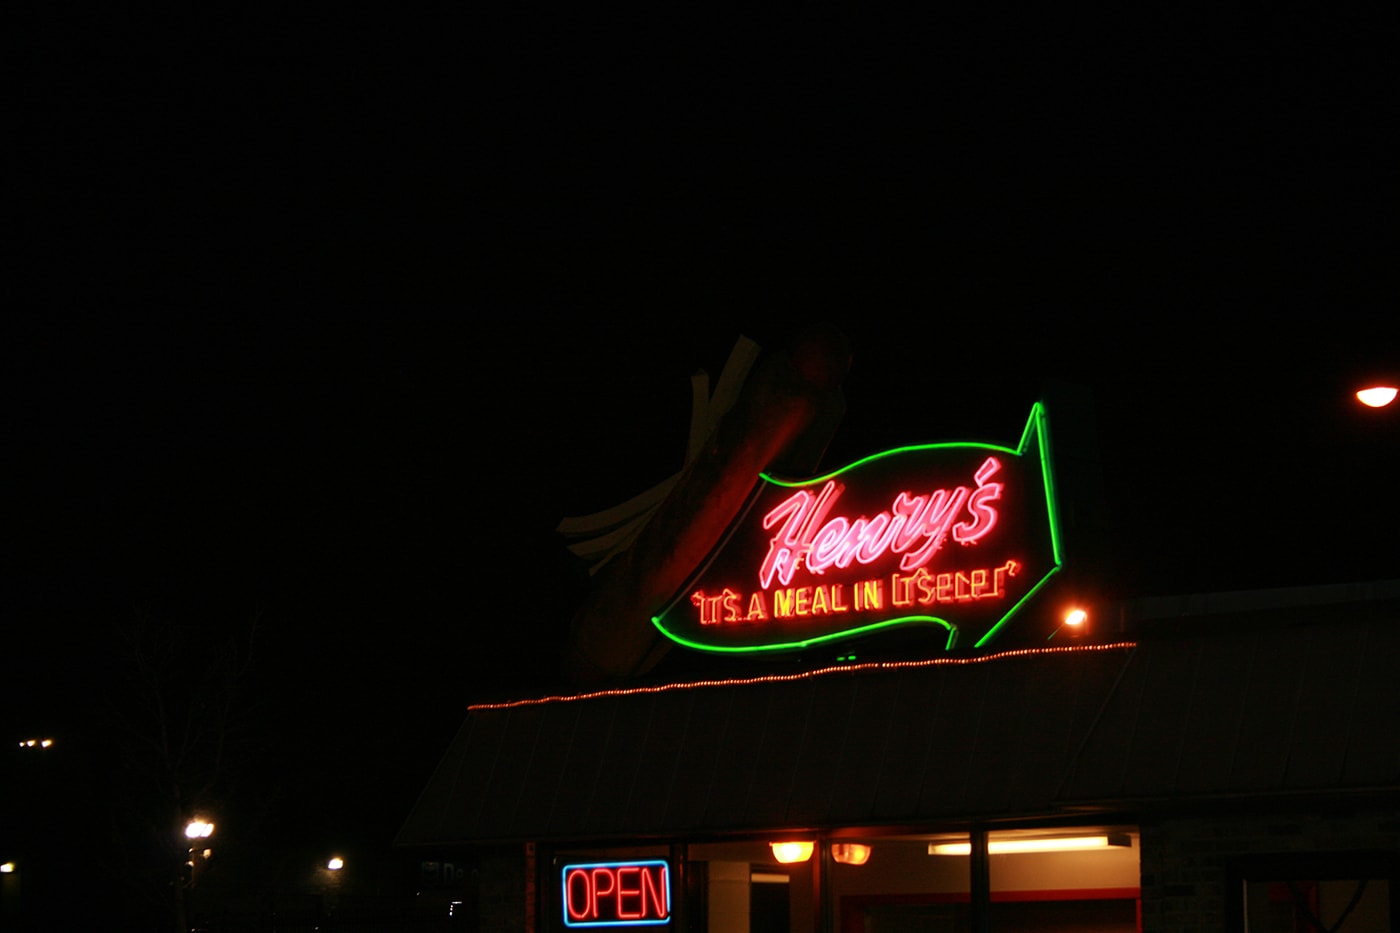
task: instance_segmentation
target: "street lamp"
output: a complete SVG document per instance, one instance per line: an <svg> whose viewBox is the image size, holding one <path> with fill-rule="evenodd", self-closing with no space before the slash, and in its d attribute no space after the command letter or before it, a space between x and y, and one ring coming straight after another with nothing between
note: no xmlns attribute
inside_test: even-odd
<svg viewBox="0 0 1400 933"><path fill-rule="evenodd" d="M181 909L186 920L194 918L194 889L201 873L199 863L210 859L213 852L200 841L209 839L215 828L214 824L206 819L196 816L188 821L184 829L184 834L189 843L183 868L180 887Z"/></svg>
<svg viewBox="0 0 1400 933"><path fill-rule="evenodd" d="M190 844L186 856L185 866L189 874L186 886L194 886L196 879L197 859L208 860L212 854L212 850L205 846L198 845L200 840L208 840L215 828L212 822L196 817L188 822L184 830L185 835Z"/></svg>

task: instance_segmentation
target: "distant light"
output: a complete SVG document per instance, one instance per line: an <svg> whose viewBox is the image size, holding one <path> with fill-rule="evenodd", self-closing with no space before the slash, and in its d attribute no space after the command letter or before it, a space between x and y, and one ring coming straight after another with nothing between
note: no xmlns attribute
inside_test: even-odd
<svg viewBox="0 0 1400 933"><path fill-rule="evenodd" d="M814 842L772 842L770 846L777 861L781 863L793 863L804 862L810 859L814 846Z"/></svg>
<svg viewBox="0 0 1400 933"><path fill-rule="evenodd" d="M1375 408L1384 407L1394 401L1397 396L1397 388L1390 386L1373 386L1356 392L1356 397L1365 405Z"/></svg>
<svg viewBox="0 0 1400 933"><path fill-rule="evenodd" d="M1087 620L1087 612L1080 608L1076 608L1069 611L1064 618L1064 624L1070 626L1078 626L1084 624Z"/></svg>
<svg viewBox="0 0 1400 933"><path fill-rule="evenodd" d="M214 829L214 824L206 821L196 819L187 824L185 828L185 833L186 837L191 839L200 838L206 838L210 836Z"/></svg>
<svg viewBox="0 0 1400 933"><path fill-rule="evenodd" d="M343 859L339 857L333 857L327 862L327 867L329 870L336 871L342 869L344 865Z"/></svg>
<svg viewBox="0 0 1400 933"><path fill-rule="evenodd" d="M14 862L7 862L3 863L0 863L0 873L13 873L16 867Z"/></svg>

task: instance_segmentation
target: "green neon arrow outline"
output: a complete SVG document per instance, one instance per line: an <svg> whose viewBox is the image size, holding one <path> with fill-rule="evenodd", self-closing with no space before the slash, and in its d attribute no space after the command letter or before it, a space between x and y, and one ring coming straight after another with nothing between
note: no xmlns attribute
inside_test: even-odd
<svg viewBox="0 0 1400 933"><path fill-rule="evenodd" d="M824 475L799 481L783 480L760 473L762 480L781 487L796 488L825 482L864 464L906 452L956 448L984 449L1023 457L1034 434L1041 468L1050 534L1053 566L975 644L974 648L983 647L1062 567L1058 516L1047 418L1044 403L1036 402L1032 407L1017 448L978 442L945 442L900 447L866 457ZM665 627L660 616L653 616L651 622L664 636L677 643L695 650L732 654L798 650L834 640L851 638L888 627L910 624L938 624L949 630L945 650L950 650L956 646L959 630L955 624L938 616L916 615L907 616L785 643L743 646L720 646L703 644L676 634Z"/></svg>

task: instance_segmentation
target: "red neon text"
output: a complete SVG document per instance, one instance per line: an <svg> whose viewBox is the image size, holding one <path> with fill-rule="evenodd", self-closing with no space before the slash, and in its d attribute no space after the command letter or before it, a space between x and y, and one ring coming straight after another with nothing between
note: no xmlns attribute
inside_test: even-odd
<svg viewBox="0 0 1400 933"><path fill-rule="evenodd" d="M1015 576L1021 567L1014 559L999 567L933 574L923 567L908 575L892 574L891 579L891 604L897 608L922 607L950 603L965 603L989 598L1000 599L1006 595L1005 581L1008 576Z"/></svg>
<svg viewBox="0 0 1400 933"><path fill-rule="evenodd" d="M846 487L831 479L816 493L800 489L763 517L764 530L779 526L759 571L760 587L769 590L775 579L784 586L790 584L799 565L818 575L832 567L847 568L852 561L868 565L887 553L902 555L899 568L907 573L925 566L942 546L949 534L961 545L975 544L997 525L997 506L1004 484L989 481L1002 465L995 457L988 457L974 475L976 487L962 486L917 495L906 491L897 494L890 508L870 517L850 519L840 516L827 518Z"/></svg>
<svg viewBox="0 0 1400 933"><path fill-rule="evenodd" d="M716 596L698 590L689 599L698 611L701 626L765 622L769 620L835 616L852 611L859 612L934 606L940 604L966 603L1007 597L1007 578L1017 575L1021 567L1019 562L1011 560L999 566L935 573L922 566L911 573L893 573L889 577L860 580L850 584L822 584L755 591L747 595L727 587Z"/></svg>
<svg viewBox="0 0 1400 933"><path fill-rule="evenodd" d="M636 862L567 866L564 871L564 895L566 920L569 925L594 925L599 926L651 921L663 922L669 918L668 873L664 862Z"/></svg>

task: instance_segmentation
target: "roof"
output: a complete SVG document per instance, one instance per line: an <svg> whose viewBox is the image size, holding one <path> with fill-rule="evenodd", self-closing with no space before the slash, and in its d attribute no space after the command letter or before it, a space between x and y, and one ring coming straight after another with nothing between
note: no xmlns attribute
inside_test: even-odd
<svg viewBox="0 0 1400 933"><path fill-rule="evenodd" d="M1400 612L1392 602L1319 610L1313 624L1230 628L1227 619L1206 620L1218 627L1192 635L1141 644L1068 772L1058 802L1182 800L1207 797L1295 795L1400 790L1400 692L1394 672L1400 659Z"/></svg>
<svg viewBox="0 0 1400 933"><path fill-rule="evenodd" d="M1014 652L985 657L833 668L790 677L684 684L473 708L400 833L399 845L472 844L525 840L693 837L785 829L946 826L977 819L1051 815L1085 807L1122 807L1154 801L1373 790L1400 793L1400 744L1391 725L1400 720L1400 696L1391 673L1400 657L1400 613L1390 603L1331 608L1306 625L1205 628L1159 640Z"/></svg>

